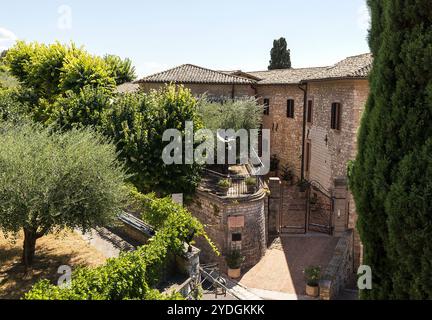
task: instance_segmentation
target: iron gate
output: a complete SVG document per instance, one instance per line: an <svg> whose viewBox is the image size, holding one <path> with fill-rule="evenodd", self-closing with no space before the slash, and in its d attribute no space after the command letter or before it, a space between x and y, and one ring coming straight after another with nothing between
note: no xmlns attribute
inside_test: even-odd
<svg viewBox="0 0 432 320"><path fill-rule="evenodd" d="M309 183L308 194L307 217L308 217L307 222L308 231L312 231L331 234L333 233L333 223L332 225L334 200L328 191L321 186L317 181L312 181Z"/></svg>

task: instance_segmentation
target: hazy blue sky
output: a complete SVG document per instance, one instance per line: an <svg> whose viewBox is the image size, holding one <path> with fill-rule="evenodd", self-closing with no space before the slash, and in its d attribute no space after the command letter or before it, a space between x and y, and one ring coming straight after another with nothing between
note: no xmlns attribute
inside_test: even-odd
<svg viewBox="0 0 432 320"><path fill-rule="evenodd" d="M198 0L116 1L86 0L51 0L35 1L13 0L0 3L0 50L10 46L14 39L50 43L56 40L63 42L73 41L95 54L111 53L131 58L141 76L185 63L191 63L215 69L225 69L259 70L267 68L273 39L283 36L287 39L294 67L330 65L347 56L369 52L367 43L368 13L364 0L229 0L214 1Z"/></svg>

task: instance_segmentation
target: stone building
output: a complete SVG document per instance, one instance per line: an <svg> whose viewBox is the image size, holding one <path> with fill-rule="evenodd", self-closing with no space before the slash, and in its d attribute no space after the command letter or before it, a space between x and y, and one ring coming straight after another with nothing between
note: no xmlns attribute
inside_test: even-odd
<svg viewBox="0 0 432 320"><path fill-rule="evenodd" d="M282 197L275 197L280 204L271 203L264 195L262 199L246 198L232 206L232 202L222 201L216 197L198 191L195 204L190 209L203 222L214 226L208 230L210 235L223 248L229 250L232 246L233 237L232 224L236 225L241 221L229 217L243 216L242 239L242 250L249 251L247 265L255 264L262 255L269 229L279 232L324 232L334 236L340 236L348 230L355 228L356 217L355 206L347 185L347 163L356 156L356 139L361 117L369 92L368 76L372 66L372 57L370 53L346 58L333 66L312 68L247 72L239 71L216 71L188 64L146 77L136 82L144 92L169 83L182 84L191 89L192 93L198 96L206 93L209 98L215 100L233 99L248 96L256 97L263 106L263 128L271 131L271 151L280 161L279 176L282 168L290 168L299 182L305 180L304 188L300 188L294 183L285 183L281 189ZM360 263L361 246L358 236L354 231L354 267ZM268 211L270 207L278 209L278 218ZM250 241L251 237L258 237L255 244ZM277 226L272 225L269 221L277 221Z"/></svg>

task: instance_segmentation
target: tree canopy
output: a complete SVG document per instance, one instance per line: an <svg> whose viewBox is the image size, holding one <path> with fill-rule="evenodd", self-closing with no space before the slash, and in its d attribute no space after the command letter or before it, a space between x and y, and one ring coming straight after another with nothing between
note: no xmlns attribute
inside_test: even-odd
<svg viewBox="0 0 432 320"><path fill-rule="evenodd" d="M60 134L38 125L30 124L12 125L3 121L0 128L0 230L14 234L23 229L25 236L23 259L26 266L31 265L34 256L36 239L61 228L79 228L85 231L95 226L107 225L116 217L124 204L124 196L123 183L127 177L123 165L117 161L115 146L109 143L101 136L88 130L73 130Z"/></svg>
<svg viewBox="0 0 432 320"><path fill-rule="evenodd" d="M273 44L273 48L271 50L271 58L270 63L268 68L269 70L280 69L287 69L291 68L291 66L290 49L287 49L287 43L285 38L282 37L279 39L274 40Z"/></svg>
<svg viewBox="0 0 432 320"><path fill-rule="evenodd" d="M374 299L432 299L432 230L431 225L432 187L430 182L432 178L432 128L430 124L432 119L432 3L428 0L405 1L401 0L368 0L372 15L372 25L369 35L369 42L375 60L370 78L370 96L365 109L358 140L358 154L350 176L351 187L355 196L356 208L359 216L358 227L364 248L364 264L371 266L373 274L373 289L362 291L363 298Z"/></svg>
<svg viewBox="0 0 432 320"><path fill-rule="evenodd" d="M22 41L18 41L15 46L9 49L5 56L5 63L12 75L16 77L24 86L33 90L38 97L52 102L60 95L65 93L69 90L78 93L83 87L88 86L95 87L109 91L113 91L116 86L126 81L132 81L135 77L135 72L129 59L123 60L116 56L110 55L103 58L90 54L83 49L76 46L72 43L69 45L64 45L58 42L48 45L37 43L27 43Z"/></svg>

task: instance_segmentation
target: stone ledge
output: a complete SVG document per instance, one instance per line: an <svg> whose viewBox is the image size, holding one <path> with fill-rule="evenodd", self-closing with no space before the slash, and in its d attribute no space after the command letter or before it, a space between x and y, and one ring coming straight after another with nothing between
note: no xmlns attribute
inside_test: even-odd
<svg viewBox="0 0 432 320"><path fill-rule="evenodd" d="M320 289L320 300L329 300L334 298L344 286L350 272L352 272L352 264L353 254L352 250L353 236L353 230L348 230L342 235L335 248L333 256L331 260L323 274L319 283Z"/></svg>

